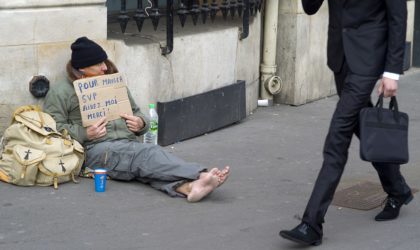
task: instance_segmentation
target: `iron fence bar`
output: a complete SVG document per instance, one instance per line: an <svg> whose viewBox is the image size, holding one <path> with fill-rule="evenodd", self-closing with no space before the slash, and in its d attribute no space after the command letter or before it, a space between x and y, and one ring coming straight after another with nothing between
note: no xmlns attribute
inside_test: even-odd
<svg viewBox="0 0 420 250"><path fill-rule="evenodd" d="M202 19L202 23L205 24L210 11L209 4L208 5L208 0L204 0L201 6L201 13Z"/></svg>
<svg viewBox="0 0 420 250"><path fill-rule="evenodd" d="M133 18L136 22L137 26L139 32L141 32L144 21L146 18L146 16L143 9L143 0L138 0L137 5L137 9L135 14Z"/></svg>
<svg viewBox="0 0 420 250"><path fill-rule="evenodd" d="M242 32L240 36L240 40L242 40L248 37L249 33L249 26L250 8L250 0L244 0L245 10L244 8L243 21L243 25Z"/></svg>
<svg viewBox="0 0 420 250"><path fill-rule="evenodd" d="M221 4L220 8L222 12L223 19L226 20L227 18L229 6L229 4L227 0L223 0L222 4Z"/></svg>
<svg viewBox="0 0 420 250"><path fill-rule="evenodd" d="M243 0L238 0L237 7L238 5L238 13L239 17L243 17L242 16L244 5Z"/></svg>
<svg viewBox="0 0 420 250"><path fill-rule="evenodd" d="M213 0L211 4L210 11L210 13L211 21L214 22L215 18L217 14L217 13L220 9L217 3L216 4L216 0Z"/></svg>
<svg viewBox="0 0 420 250"><path fill-rule="evenodd" d="M154 0L153 3L152 13L150 14L150 18L151 18L154 29L156 31L157 29L160 17L162 16L159 10L158 0Z"/></svg>
<svg viewBox="0 0 420 250"><path fill-rule="evenodd" d="M129 16L127 15L126 6L126 0L121 0L121 8L120 13L118 17L118 18L122 32L123 33L125 33L126 28L129 20Z"/></svg>
<svg viewBox="0 0 420 250"><path fill-rule="evenodd" d="M164 47L162 47L162 55L167 55L171 53L173 49L173 14L174 10L173 5L173 0L167 0L166 23L166 46Z"/></svg>
<svg viewBox="0 0 420 250"><path fill-rule="evenodd" d="M232 19L234 18L237 6L237 4L236 0L230 0L229 7L229 9Z"/></svg>
<svg viewBox="0 0 420 250"><path fill-rule="evenodd" d="M201 11L200 10L198 5L198 1L197 0L193 0L193 3L191 8L190 11L192 18L194 26L195 25L197 24L197 21Z"/></svg>
<svg viewBox="0 0 420 250"><path fill-rule="evenodd" d="M254 7L256 3L255 4L255 0L251 0L249 1L250 5L250 15L254 16L252 15L254 15Z"/></svg>
<svg viewBox="0 0 420 250"><path fill-rule="evenodd" d="M179 5L180 5L178 10L177 13L179 17L181 24L182 27L184 27L187 17L187 16L189 13L189 12L186 7L184 3L184 0L179 0Z"/></svg>

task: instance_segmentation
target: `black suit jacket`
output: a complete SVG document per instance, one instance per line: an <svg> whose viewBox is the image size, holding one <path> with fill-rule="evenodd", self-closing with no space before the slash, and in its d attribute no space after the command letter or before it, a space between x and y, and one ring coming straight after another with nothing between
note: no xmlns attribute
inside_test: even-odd
<svg viewBox="0 0 420 250"><path fill-rule="evenodd" d="M380 76L384 71L399 74L403 74L403 63L406 33L406 29L407 7L406 0L328 0L329 10L329 19L327 52L328 66L335 72L339 72L343 64L344 60L348 63L350 70L356 74L368 76ZM321 6L324 0L302 0L302 4L305 12L310 15L315 14Z"/></svg>

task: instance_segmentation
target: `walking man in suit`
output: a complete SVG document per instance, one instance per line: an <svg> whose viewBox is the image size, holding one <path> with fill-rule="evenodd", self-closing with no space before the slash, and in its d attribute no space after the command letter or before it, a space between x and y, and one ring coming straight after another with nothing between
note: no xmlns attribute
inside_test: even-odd
<svg viewBox="0 0 420 250"><path fill-rule="evenodd" d="M383 93L385 97L395 96L397 91L399 75L402 74L406 29L407 6L405 0L328 0L329 14L328 43L327 48L328 66L334 73L337 91L340 98L337 105L331 121L323 152L324 161L301 222L295 229L279 231L283 238L305 245L318 245L322 243L324 217L331 202L347 161L348 151L353 134L358 135L358 116L361 109L371 105L370 96L378 79L380 79L378 92ZM376 221L392 220L398 217L401 206L410 202L413 198L411 190L400 173L400 166L396 164L372 162L373 166L377 171L384 190L388 195L385 207L375 218ZM316 14L324 0L302 0L304 10L308 15Z"/></svg>

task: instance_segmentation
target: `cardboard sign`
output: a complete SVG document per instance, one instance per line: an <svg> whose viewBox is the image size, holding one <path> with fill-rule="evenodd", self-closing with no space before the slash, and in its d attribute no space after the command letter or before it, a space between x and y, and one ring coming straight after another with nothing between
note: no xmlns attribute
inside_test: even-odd
<svg viewBox="0 0 420 250"><path fill-rule="evenodd" d="M126 114L133 115L127 92L127 87L126 82L122 74L118 73L114 74L104 75L100 76L80 79L73 82L74 88L78 97L83 126L86 127L95 123L103 117L106 117L108 121L119 119L121 114Z"/></svg>

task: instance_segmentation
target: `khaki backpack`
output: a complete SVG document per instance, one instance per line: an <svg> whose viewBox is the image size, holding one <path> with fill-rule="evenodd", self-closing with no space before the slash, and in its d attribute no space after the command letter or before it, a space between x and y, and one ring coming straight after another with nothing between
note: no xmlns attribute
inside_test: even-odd
<svg viewBox="0 0 420 250"><path fill-rule="evenodd" d="M56 123L50 115L41 111L40 107L32 106L24 106L19 108L14 112L11 125L5 130L0 147L0 180L17 185L24 186L31 186L35 185L44 186L54 185L54 188L58 189L58 183L68 182L72 179L76 184L75 175L78 175L84 160L84 149L77 141L71 138L65 130L60 133L56 128Z"/></svg>

